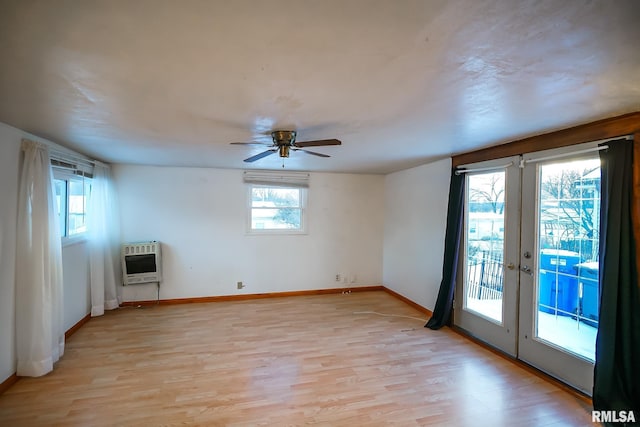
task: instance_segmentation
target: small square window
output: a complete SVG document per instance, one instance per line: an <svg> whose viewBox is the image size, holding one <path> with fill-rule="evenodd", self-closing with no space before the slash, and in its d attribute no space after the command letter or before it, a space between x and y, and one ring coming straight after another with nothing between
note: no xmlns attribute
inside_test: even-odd
<svg viewBox="0 0 640 427"><path fill-rule="evenodd" d="M250 185L249 226L250 232L268 232L301 233L305 232L305 202L306 192L304 188L274 187L258 185Z"/></svg>

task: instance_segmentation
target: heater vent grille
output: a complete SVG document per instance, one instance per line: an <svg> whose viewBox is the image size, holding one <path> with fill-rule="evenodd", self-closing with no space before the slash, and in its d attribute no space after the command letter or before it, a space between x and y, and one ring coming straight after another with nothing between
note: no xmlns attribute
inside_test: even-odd
<svg viewBox="0 0 640 427"><path fill-rule="evenodd" d="M125 255L142 254L148 254L157 253L159 246L159 242L155 241L154 242L142 243L132 243L123 245L123 252Z"/></svg>

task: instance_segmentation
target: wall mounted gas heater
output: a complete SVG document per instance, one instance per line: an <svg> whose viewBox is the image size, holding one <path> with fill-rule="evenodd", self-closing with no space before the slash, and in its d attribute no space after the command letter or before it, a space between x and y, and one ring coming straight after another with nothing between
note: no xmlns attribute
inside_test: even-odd
<svg viewBox="0 0 640 427"><path fill-rule="evenodd" d="M130 243L122 245L121 254L121 258L123 274L123 285L128 285L146 283L158 283L162 280L161 255L161 244L157 241L152 241L148 242Z"/></svg>

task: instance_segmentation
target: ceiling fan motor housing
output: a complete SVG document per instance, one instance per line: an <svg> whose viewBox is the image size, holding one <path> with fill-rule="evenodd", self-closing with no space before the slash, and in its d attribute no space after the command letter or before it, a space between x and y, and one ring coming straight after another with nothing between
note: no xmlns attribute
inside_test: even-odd
<svg viewBox="0 0 640 427"><path fill-rule="evenodd" d="M274 144L279 146L283 144L289 145L289 146L294 144L296 137L296 132L294 131L277 130L272 132L271 134Z"/></svg>

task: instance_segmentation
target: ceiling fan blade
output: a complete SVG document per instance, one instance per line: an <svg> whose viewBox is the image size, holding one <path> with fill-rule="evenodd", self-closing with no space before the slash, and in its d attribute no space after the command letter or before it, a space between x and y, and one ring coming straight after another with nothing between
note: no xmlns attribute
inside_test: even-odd
<svg viewBox="0 0 640 427"><path fill-rule="evenodd" d="M295 142L292 146L299 147L303 147L324 146L337 145L341 145L341 141L336 139L328 139L324 140L319 140L299 142Z"/></svg>
<svg viewBox="0 0 640 427"><path fill-rule="evenodd" d="M268 143L250 142L232 142L231 145L241 145L260 146L269 146L273 145L272 143Z"/></svg>
<svg viewBox="0 0 640 427"><path fill-rule="evenodd" d="M243 162L253 162L257 160L261 159L274 153L277 152L277 149L271 149L258 154L253 156L243 160L245 161Z"/></svg>
<svg viewBox="0 0 640 427"><path fill-rule="evenodd" d="M308 154L326 158L331 157L331 156L321 153L311 151L300 149L295 151L299 151L304 152Z"/></svg>

